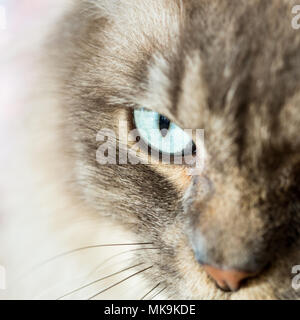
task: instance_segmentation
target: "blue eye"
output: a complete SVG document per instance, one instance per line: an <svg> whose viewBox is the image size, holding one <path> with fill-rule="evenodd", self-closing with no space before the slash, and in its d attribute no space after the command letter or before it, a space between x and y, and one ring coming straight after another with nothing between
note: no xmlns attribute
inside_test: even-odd
<svg viewBox="0 0 300 320"><path fill-rule="evenodd" d="M195 147L193 141L189 135L178 126L167 118L159 114L159 113L143 109L138 109L134 111L134 117L136 128L138 129L140 136L147 145L162 153L174 155L182 154L184 152L188 150L189 154L193 152Z"/></svg>

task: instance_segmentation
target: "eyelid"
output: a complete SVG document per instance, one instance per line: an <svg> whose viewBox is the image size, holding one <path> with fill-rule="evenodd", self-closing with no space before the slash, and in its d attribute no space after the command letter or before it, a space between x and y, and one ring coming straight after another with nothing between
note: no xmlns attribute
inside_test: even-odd
<svg viewBox="0 0 300 320"><path fill-rule="evenodd" d="M143 107L137 107L132 110L133 118L134 120L134 112L137 111L143 111L152 112L165 117L172 123L176 125L183 130L182 128L182 124L181 124L176 120L172 114L168 115L164 113L160 113L157 111Z"/></svg>
<svg viewBox="0 0 300 320"><path fill-rule="evenodd" d="M150 112L154 112L165 117L170 120L170 122L174 123L175 124L181 128L182 128L183 124L178 121L171 112L165 112L163 111L162 113L154 109L151 109L143 107L135 107L133 110L133 112L137 110L142 110Z"/></svg>

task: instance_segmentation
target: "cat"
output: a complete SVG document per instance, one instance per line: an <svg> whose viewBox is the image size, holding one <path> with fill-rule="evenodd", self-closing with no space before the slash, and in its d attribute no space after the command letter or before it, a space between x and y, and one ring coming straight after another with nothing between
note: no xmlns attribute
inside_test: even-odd
<svg viewBox="0 0 300 320"><path fill-rule="evenodd" d="M93 299L300 299L300 292L292 287L292 268L300 263L300 139L299 135L300 119L300 32L292 28L292 8L298 1L280 0L90 0L71 1L44 37L37 57L32 57L36 77L32 80L29 103L20 121L16 121L11 139L16 145L5 162L4 182L5 198L2 202L3 220L1 234L2 251L0 262L6 267L8 288L0 294L5 298ZM187 164L178 165L157 159L154 163L100 164L96 156L104 142L96 135L105 128L117 133L121 121L128 124L128 131L137 127L138 122L134 112L147 111L141 115L146 123L150 113L158 118L159 126L171 123L182 129L204 129L203 167L198 174L191 175ZM147 145L136 154L137 159L146 160L151 149ZM116 137L118 143L127 144L122 137Z"/></svg>

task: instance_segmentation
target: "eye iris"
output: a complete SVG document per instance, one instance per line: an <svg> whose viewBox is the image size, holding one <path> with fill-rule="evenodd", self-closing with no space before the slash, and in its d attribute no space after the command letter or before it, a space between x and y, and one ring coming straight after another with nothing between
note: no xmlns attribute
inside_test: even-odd
<svg viewBox="0 0 300 320"><path fill-rule="evenodd" d="M165 137L167 134L170 127L170 120L167 118L161 115L160 114L159 123L159 128L163 137Z"/></svg>
<svg viewBox="0 0 300 320"><path fill-rule="evenodd" d="M149 152L149 147L154 150L157 150L164 154L177 155L188 154L192 154L197 149L191 138L187 133L174 123L164 116L156 112L143 109L135 109L134 112L134 120L135 126L138 131L143 142L145 142L148 147Z"/></svg>

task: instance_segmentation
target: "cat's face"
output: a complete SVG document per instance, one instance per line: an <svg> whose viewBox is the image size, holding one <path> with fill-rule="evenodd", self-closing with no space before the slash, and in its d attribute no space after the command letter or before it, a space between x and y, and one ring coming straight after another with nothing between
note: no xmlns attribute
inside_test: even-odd
<svg viewBox="0 0 300 320"><path fill-rule="evenodd" d="M111 216L130 228L140 242L152 243L156 249L136 252L136 260L153 266L143 273L151 286L161 283L167 298L263 298L296 298L297 292L291 287L292 267L300 263L300 155L299 151L300 103L300 33L292 29L290 24L293 1L272 0L254 1L183 1L157 0L151 1L96 1L98 6L91 6L91 10L75 11L71 16L77 25L72 31L64 64L66 68L64 104L68 106L70 123L77 165L78 180L87 203L98 209L99 213ZM167 117L183 129L205 129L205 155L204 168L199 175L189 175L188 166L160 163L146 165L120 164L100 165L96 159L97 150L101 144L96 138L100 129L107 128L118 132L119 120L128 121L128 129L133 127L133 109L147 108ZM225 292L220 290L204 270L203 265L225 270L243 271L255 276L243 283L237 292ZM138 156L144 159L147 155L143 149ZM81 24L76 18L81 11Z"/></svg>

